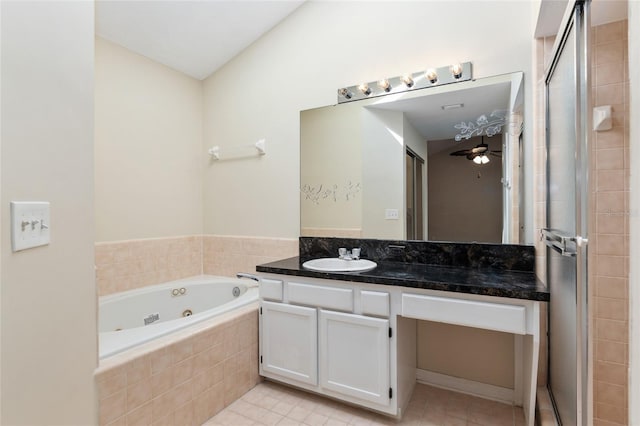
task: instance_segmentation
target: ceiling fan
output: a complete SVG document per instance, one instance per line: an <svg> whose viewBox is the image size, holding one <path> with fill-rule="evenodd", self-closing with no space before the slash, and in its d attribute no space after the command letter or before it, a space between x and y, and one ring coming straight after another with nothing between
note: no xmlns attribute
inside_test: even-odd
<svg viewBox="0 0 640 426"><path fill-rule="evenodd" d="M482 138L482 142L475 147L470 149L456 151L449 154L452 156L466 156L467 159L473 161L477 164L487 164L490 160L488 156L490 155L498 157L502 155L501 151L490 151L488 144L484 144L484 135Z"/></svg>

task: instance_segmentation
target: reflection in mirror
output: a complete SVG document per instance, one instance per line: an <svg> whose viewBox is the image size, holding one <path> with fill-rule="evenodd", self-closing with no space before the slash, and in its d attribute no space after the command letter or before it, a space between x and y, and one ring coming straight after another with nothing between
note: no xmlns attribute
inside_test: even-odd
<svg viewBox="0 0 640 426"><path fill-rule="evenodd" d="M520 239L520 198L518 194L521 171L519 161L523 111L523 73L513 73L417 91L309 110L301 112L301 236L309 236L519 243Z"/></svg>
<svg viewBox="0 0 640 426"><path fill-rule="evenodd" d="M452 152L453 140L428 141L428 193L429 197L428 214L429 221L428 235L430 240L445 241L477 241L498 243L502 241L503 210L502 201L502 183L501 138L474 137L456 144ZM476 164L475 160L481 160L480 165ZM461 152L463 155L450 155ZM489 161L482 165L482 160ZM477 154L479 147L483 150ZM488 158L483 159L482 154Z"/></svg>

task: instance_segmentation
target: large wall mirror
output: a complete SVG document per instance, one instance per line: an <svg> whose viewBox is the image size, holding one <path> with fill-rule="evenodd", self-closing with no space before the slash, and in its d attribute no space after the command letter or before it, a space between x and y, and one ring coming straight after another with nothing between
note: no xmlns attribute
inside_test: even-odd
<svg viewBox="0 0 640 426"><path fill-rule="evenodd" d="M507 243L522 242L522 229L520 185L522 180L521 155L523 119L523 73L519 72L308 110L301 112L301 236L309 236Z"/></svg>

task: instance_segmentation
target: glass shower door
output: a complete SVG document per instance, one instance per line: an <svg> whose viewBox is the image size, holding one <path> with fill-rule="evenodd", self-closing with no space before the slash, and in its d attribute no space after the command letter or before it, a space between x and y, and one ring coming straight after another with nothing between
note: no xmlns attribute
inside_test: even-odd
<svg viewBox="0 0 640 426"><path fill-rule="evenodd" d="M585 112L587 103L585 55L586 36L584 30L584 4L578 3L563 32L557 41L554 59L546 75L547 117L547 228L542 231L546 244L547 282L550 292L549 317L549 379L548 384L558 419L564 425L584 425L586 421L586 333L586 198L587 193Z"/></svg>
<svg viewBox="0 0 640 426"><path fill-rule="evenodd" d="M555 241L562 250L563 239L576 235L575 176L575 149L576 131L575 126L576 110L575 105L576 93L574 60L575 56L575 30L572 28L556 66L548 83L548 122L547 171L548 175L547 224L549 231L548 240ZM577 411L576 331L577 327L576 258L547 247L547 280L550 291L549 325L550 373L549 383L559 416L564 425L577 425L576 415Z"/></svg>

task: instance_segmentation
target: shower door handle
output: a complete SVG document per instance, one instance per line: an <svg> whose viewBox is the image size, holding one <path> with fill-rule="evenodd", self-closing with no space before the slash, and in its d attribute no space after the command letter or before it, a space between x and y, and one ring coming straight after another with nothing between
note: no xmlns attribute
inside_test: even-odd
<svg viewBox="0 0 640 426"><path fill-rule="evenodd" d="M571 257L575 257L577 252L578 247L586 244L588 240L581 237L570 236L562 233L557 230L544 228L540 230L541 238L547 246L553 249L563 256Z"/></svg>

